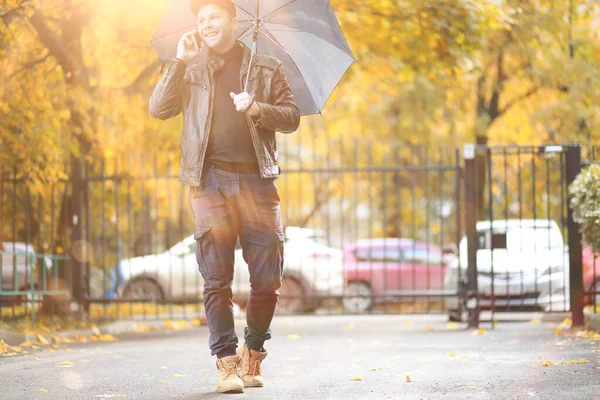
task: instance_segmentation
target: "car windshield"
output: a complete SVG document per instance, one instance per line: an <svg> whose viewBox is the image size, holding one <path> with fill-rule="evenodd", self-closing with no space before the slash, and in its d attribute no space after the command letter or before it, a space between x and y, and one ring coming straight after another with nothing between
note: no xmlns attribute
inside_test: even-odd
<svg viewBox="0 0 600 400"><path fill-rule="evenodd" d="M546 249L556 249L562 247L562 242L558 236L558 232L556 230L545 228L539 228L533 229L517 229L509 232L507 240L507 245L509 249L538 249L542 250Z"/></svg>

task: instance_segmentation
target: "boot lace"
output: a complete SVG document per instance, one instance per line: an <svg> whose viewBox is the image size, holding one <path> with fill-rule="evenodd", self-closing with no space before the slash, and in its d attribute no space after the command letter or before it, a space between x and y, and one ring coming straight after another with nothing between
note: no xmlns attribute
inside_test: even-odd
<svg viewBox="0 0 600 400"><path fill-rule="evenodd" d="M222 363L222 367L226 374L228 375L233 374L237 374L237 364L233 362L229 362L231 363Z"/></svg>
<svg viewBox="0 0 600 400"><path fill-rule="evenodd" d="M255 375L253 376L260 375L261 375L261 361L259 360L251 360L250 362L249 373L251 375Z"/></svg>

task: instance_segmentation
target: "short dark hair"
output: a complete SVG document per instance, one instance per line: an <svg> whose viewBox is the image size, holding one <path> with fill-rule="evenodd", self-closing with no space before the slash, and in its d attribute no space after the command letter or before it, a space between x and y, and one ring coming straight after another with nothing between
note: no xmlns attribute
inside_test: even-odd
<svg viewBox="0 0 600 400"><path fill-rule="evenodd" d="M236 16L236 11L234 3L230 0L190 0L190 8L193 14L196 16L201 8L209 4L213 4L227 10L232 18Z"/></svg>

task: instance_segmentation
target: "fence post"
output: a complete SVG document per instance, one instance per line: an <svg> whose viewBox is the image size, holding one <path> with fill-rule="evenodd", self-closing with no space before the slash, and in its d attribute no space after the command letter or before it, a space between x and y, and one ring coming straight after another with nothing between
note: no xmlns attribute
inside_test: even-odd
<svg viewBox="0 0 600 400"><path fill-rule="evenodd" d="M82 289L82 271L83 265L80 252L78 250L81 246L81 241L83 237L82 232L82 224L83 220L82 216L83 184L81 160L72 155L71 165L72 181L71 179L72 189L71 220L70 219L71 229L71 240L70 259L72 286L72 294L75 299L79 301L82 299L83 290Z"/></svg>
<svg viewBox="0 0 600 400"><path fill-rule="evenodd" d="M479 306L477 276L477 254L478 242L476 226L478 205L477 204L475 149L475 144L464 144L463 154L465 169L465 177L464 181L465 195L465 224L468 246L467 290L466 297L467 301L468 321L469 328L479 328L479 315L480 313Z"/></svg>
<svg viewBox="0 0 600 400"><path fill-rule="evenodd" d="M579 230L579 225L573 220L573 212L569 204L568 209L568 219L567 223L568 231L569 261L570 289L570 304L572 316L572 325L575 327L580 327L584 325L584 317L583 313L584 303L583 276L582 253L582 236ZM567 188L575 179L581 170L581 146L577 144L568 147L566 157L566 180Z"/></svg>

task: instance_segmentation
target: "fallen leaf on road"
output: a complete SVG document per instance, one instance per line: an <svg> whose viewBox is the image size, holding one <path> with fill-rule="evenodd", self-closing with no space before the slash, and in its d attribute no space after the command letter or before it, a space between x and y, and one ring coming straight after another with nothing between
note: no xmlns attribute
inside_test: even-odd
<svg viewBox="0 0 600 400"><path fill-rule="evenodd" d="M188 375L186 375L177 373L172 376L179 377L183 377Z"/></svg>
<svg viewBox="0 0 600 400"><path fill-rule="evenodd" d="M545 361L541 363L537 365L539 366L555 366L556 364L554 362L546 360L547 361Z"/></svg>
<svg viewBox="0 0 600 400"><path fill-rule="evenodd" d="M447 329L458 329L459 326L458 323L454 322L448 322L447 325Z"/></svg>
<svg viewBox="0 0 600 400"><path fill-rule="evenodd" d="M406 382L412 382L412 381L410 376L406 375Z"/></svg>
<svg viewBox="0 0 600 400"><path fill-rule="evenodd" d="M158 330L158 328L145 325L134 325L132 329L133 332L139 333L152 332Z"/></svg>
<svg viewBox="0 0 600 400"><path fill-rule="evenodd" d="M353 381L362 381L362 378L360 377L354 377L350 379Z"/></svg>
<svg viewBox="0 0 600 400"><path fill-rule="evenodd" d="M482 335L482 336L486 334L486 330L484 328L480 328L476 330L474 330L472 331L472 335Z"/></svg>
<svg viewBox="0 0 600 400"><path fill-rule="evenodd" d="M565 364L569 365L576 364L586 364L587 362L587 360L582 359L580 360L575 360L565 361L561 362L561 364Z"/></svg>
<svg viewBox="0 0 600 400"><path fill-rule="evenodd" d="M61 367L69 367L73 366L73 362L69 361L63 361L58 364L60 368Z"/></svg>
<svg viewBox="0 0 600 400"><path fill-rule="evenodd" d="M555 334L559 334L561 333L561 329L557 328L553 330L552 333Z"/></svg>
<svg viewBox="0 0 600 400"><path fill-rule="evenodd" d="M540 320L536 318L532 319L531 318L530 323L536 324L539 324L540 322Z"/></svg>
<svg viewBox="0 0 600 400"><path fill-rule="evenodd" d="M424 329L429 332L437 330L433 327L429 326L428 326Z"/></svg>
<svg viewBox="0 0 600 400"><path fill-rule="evenodd" d="M379 366L372 368L369 370L374 371L378 371L383 369L385 367Z"/></svg>
<svg viewBox="0 0 600 400"><path fill-rule="evenodd" d="M457 355L455 353L451 352L449 352L448 355L452 357L455 357Z"/></svg>
<svg viewBox="0 0 600 400"><path fill-rule="evenodd" d="M99 336L103 335L102 334L98 327L96 325L92 325L91 328L94 334L94 335Z"/></svg>
<svg viewBox="0 0 600 400"><path fill-rule="evenodd" d="M90 341L99 342L103 342L114 341L118 340L112 335L108 334L101 334L103 335L96 336L92 336L88 339L90 339Z"/></svg>
<svg viewBox="0 0 600 400"><path fill-rule="evenodd" d="M38 342L39 342L45 345L49 345L50 344L45 337L40 334L38 334L37 337Z"/></svg>
<svg viewBox="0 0 600 400"><path fill-rule="evenodd" d="M43 389L39 389L40 394L41 393L43 393L47 392L47 390L42 388Z"/></svg>
<svg viewBox="0 0 600 400"><path fill-rule="evenodd" d="M295 334L291 334L287 336L289 337L288 338L293 340L300 339L300 336Z"/></svg>
<svg viewBox="0 0 600 400"><path fill-rule="evenodd" d="M350 331L354 329L355 325L355 323L353 322L349 324L344 328L346 331Z"/></svg>
<svg viewBox="0 0 600 400"><path fill-rule="evenodd" d="M34 343L30 341L26 341L19 344L19 347L34 347Z"/></svg>
<svg viewBox="0 0 600 400"><path fill-rule="evenodd" d="M411 321L407 321L403 323L403 326L406 327L410 327L412 326L412 322Z"/></svg>
<svg viewBox="0 0 600 400"><path fill-rule="evenodd" d="M565 318L558 327L560 329L570 329L572 325L572 321L571 318Z"/></svg>
<svg viewBox="0 0 600 400"><path fill-rule="evenodd" d="M150 376L150 374L143 374L144 377L146 377Z"/></svg>

